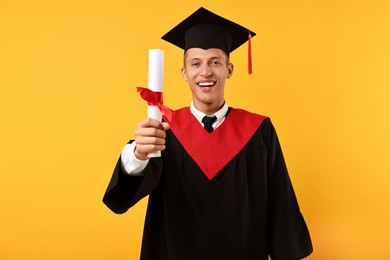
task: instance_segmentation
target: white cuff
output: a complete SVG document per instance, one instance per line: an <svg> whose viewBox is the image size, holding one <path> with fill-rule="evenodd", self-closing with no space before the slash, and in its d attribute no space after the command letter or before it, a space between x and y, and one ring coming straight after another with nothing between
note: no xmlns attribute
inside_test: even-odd
<svg viewBox="0 0 390 260"><path fill-rule="evenodd" d="M121 154L121 158L122 170L130 175L135 176L143 176L142 172L148 164L149 160L140 160L136 158L134 152L136 145L135 141L130 144L126 144L123 149Z"/></svg>

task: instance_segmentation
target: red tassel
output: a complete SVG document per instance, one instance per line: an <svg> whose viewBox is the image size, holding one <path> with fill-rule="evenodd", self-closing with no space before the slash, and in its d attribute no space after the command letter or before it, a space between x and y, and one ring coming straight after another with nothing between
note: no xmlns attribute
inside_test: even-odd
<svg viewBox="0 0 390 260"><path fill-rule="evenodd" d="M252 37L250 32L249 30L248 41L248 74L252 74L252 60L251 45L251 39Z"/></svg>

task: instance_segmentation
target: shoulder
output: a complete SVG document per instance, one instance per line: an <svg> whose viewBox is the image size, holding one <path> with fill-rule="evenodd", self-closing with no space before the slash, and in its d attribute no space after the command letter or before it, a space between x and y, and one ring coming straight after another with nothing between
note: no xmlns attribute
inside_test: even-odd
<svg viewBox="0 0 390 260"><path fill-rule="evenodd" d="M188 106L184 107L183 107L175 110L175 114L177 112L189 111L190 109L190 107Z"/></svg>
<svg viewBox="0 0 390 260"><path fill-rule="evenodd" d="M269 117L267 116L251 112L243 109L230 107L230 113L235 115L235 117L240 119L241 120L250 120L254 122L258 122L262 123L265 121L269 121Z"/></svg>
<svg viewBox="0 0 390 260"><path fill-rule="evenodd" d="M255 135L260 135L264 139L269 139L272 135L274 131L274 128L271 122L271 119L267 116L255 113L242 109L230 107L230 111L227 117L228 120L225 120L231 124L238 125L240 130L245 129L245 130L252 129L254 130Z"/></svg>
<svg viewBox="0 0 390 260"><path fill-rule="evenodd" d="M267 143L269 143L273 138L276 134L276 132L273 125L271 120L270 117L242 109L236 108L229 108L231 109L231 113L235 113L235 118L241 122L246 121L254 123L258 125L256 132L256 135L260 135L263 140Z"/></svg>
<svg viewBox="0 0 390 260"><path fill-rule="evenodd" d="M184 107L174 110L173 118L176 119L187 116L191 114L192 114L190 110L190 107Z"/></svg>

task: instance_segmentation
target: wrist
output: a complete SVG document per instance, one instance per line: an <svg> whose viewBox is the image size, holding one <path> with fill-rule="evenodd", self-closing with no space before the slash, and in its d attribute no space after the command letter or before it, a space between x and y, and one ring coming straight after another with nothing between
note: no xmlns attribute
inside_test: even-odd
<svg viewBox="0 0 390 260"><path fill-rule="evenodd" d="M139 153L139 150L138 152L137 147L135 147L134 152L135 157L139 160L147 160L149 159L146 153Z"/></svg>

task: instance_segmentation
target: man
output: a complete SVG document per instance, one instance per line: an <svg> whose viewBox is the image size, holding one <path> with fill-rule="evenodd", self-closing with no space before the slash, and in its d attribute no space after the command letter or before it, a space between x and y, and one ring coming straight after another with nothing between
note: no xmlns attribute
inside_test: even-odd
<svg viewBox="0 0 390 260"><path fill-rule="evenodd" d="M192 92L192 106L175 111L170 123L147 119L140 122L135 132L135 142L126 145L117 164L103 200L110 209L117 213L123 213L145 196L150 195L145 223L141 259L198 260L233 259L237 260L260 259L292 260L304 258L312 252L310 236L298 205L287 171L276 133L269 118L242 110L228 107L224 97L225 81L233 75L233 65L229 60L229 53L248 40L248 30L201 7L162 38L184 49L184 64L181 73ZM149 158L148 154L161 151L161 158Z"/></svg>

